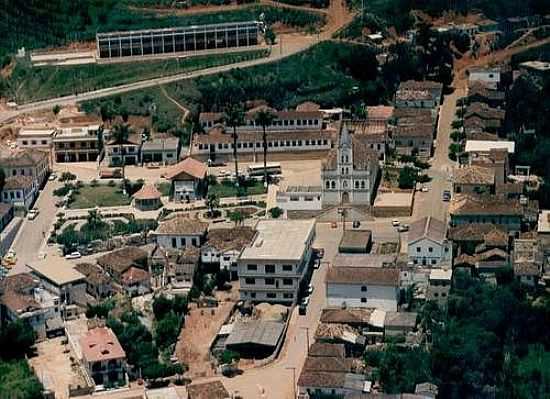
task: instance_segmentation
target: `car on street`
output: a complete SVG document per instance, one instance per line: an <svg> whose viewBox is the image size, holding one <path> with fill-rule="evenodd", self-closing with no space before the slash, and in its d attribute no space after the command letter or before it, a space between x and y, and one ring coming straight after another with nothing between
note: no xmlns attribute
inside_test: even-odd
<svg viewBox="0 0 550 399"><path fill-rule="evenodd" d="M451 197L451 192L448 190L444 190L442 196L442 200L445 201L450 201Z"/></svg>
<svg viewBox="0 0 550 399"><path fill-rule="evenodd" d="M319 268L321 264L321 259L319 258L315 260L313 264L313 268L315 269L319 269Z"/></svg>
<svg viewBox="0 0 550 399"><path fill-rule="evenodd" d="M307 294L310 295L313 293L314 289L313 285L311 284L309 284L307 290Z"/></svg>
<svg viewBox="0 0 550 399"><path fill-rule="evenodd" d="M352 223L353 228L359 228L361 223L359 222L361 221L353 221L353 225Z"/></svg>
<svg viewBox="0 0 550 399"><path fill-rule="evenodd" d="M331 228L337 228L338 226L336 222L332 222L331 224Z"/></svg>
<svg viewBox="0 0 550 399"><path fill-rule="evenodd" d="M29 220L33 220L38 216L39 212L37 209L31 209L27 214L27 219Z"/></svg>
<svg viewBox="0 0 550 399"><path fill-rule="evenodd" d="M57 175L54 173L52 173L48 178L49 181L55 181L57 179Z"/></svg>
<svg viewBox="0 0 550 399"><path fill-rule="evenodd" d="M405 232L409 231L409 225L405 224L401 225L397 228L398 232Z"/></svg>
<svg viewBox="0 0 550 399"><path fill-rule="evenodd" d="M81 258L82 254L81 256L80 252L73 252L66 255L65 254L65 259L77 259Z"/></svg>
<svg viewBox="0 0 550 399"><path fill-rule="evenodd" d="M397 227L400 225L400 221L395 219L392 222L392 226Z"/></svg>
<svg viewBox="0 0 550 399"><path fill-rule="evenodd" d="M422 185L421 191L424 192L429 192L429 187L425 185L423 187Z"/></svg>
<svg viewBox="0 0 550 399"><path fill-rule="evenodd" d="M300 305L307 306L308 306L310 299L310 298L311 297L307 296L305 297L301 300Z"/></svg>

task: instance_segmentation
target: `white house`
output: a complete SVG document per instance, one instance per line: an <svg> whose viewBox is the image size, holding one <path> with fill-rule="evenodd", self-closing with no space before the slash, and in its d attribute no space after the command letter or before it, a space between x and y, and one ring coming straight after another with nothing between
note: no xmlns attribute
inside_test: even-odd
<svg viewBox="0 0 550 399"><path fill-rule="evenodd" d="M198 197L200 193L201 186L203 185L207 175L207 168L205 164L190 157L188 157L183 160L169 169L164 176L168 181L169 179L172 185L171 189L173 201L181 202L183 201L188 202Z"/></svg>
<svg viewBox="0 0 550 399"><path fill-rule="evenodd" d="M220 269L230 270L232 279L237 279L237 260L241 252L253 239L256 233L255 230L247 226L233 227L235 228L225 229L221 228L208 230L207 241L201 248L200 253L201 260L203 264L219 264Z"/></svg>
<svg viewBox="0 0 550 399"><path fill-rule="evenodd" d="M30 209L34 200L36 192L35 188L33 184L33 180L31 176L13 176L6 178L4 186L2 190L2 203L12 204L15 207L20 207L26 209Z"/></svg>
<svg viewBox="0 0 550 399"><path fill-rule="evenodd" d="M374 308L386 311L397 311L397 307L399 299L399 283L400 273L397 268L361 267L353 267L339 266L329 268L326 277L326 285L327 307L363 307Z"/></svg>
<svg viewBox="0 0 550 399"><path fill-rule="evenodd" d="M322 210L322 203L321 186L289 186L285 189L281 190L276 193L276 200L277 206L285 211L307 211Z"/></svg>
<svg viewBox="0 0 550 399"><path fill-rule="evenodd" d="M429 266L435 267L444 264L450 264L452 257L452 243L446 239L446 224L432 217L426 217L412 223L408 235L408 259L416 265Z"/></svg>
<svg viewBox="0 0 550 399"><path fill-rule="evenodd" d="M31 128L21 128L18 134L16 141L18 147L25 148L31 148L40 149L44 151L49 151L52 146L53 138L56 133L56 129L53 127L49 127L35 128L29 127Z"/></svg>
<svg viewBox="0 0 550 399"><path fill-rule="evenodd" d="M491 89L496 89L499 87L501 79L501 72L499 68L491 68L475 67L468 70L469 76L469 83L478 82Z"/></svg>
<svg viewBox="0 0 550 399"><path fill-rule="evenodd" d="M429 283L426 295L426 300L431 301L435 301L441 306L446 304L447 302L451 287L452 277L453 272L451 268L447 269L432 269L430 272Z"/></svg>
<svg viewBox="0 0 550 399"><path fill-rule="evenodd" d="M192 219L183 215L175 215L164 221L160 222L158 227L153 234L155 235L157 244L166 249L179 249L193 246L196 247L200 247L203 243L208 225L208 223L202 222L196 219Z"/></svg>

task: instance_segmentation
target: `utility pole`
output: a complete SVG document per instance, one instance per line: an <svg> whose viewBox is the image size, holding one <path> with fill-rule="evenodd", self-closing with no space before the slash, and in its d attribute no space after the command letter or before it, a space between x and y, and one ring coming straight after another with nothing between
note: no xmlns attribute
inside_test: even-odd
<svg viewBox="0 0 550 399"><path fill-rule="evenodd" d="M285 369L290 370L292 370L293 374L293 399L296 399L296 367L285 367Z"/></svg>

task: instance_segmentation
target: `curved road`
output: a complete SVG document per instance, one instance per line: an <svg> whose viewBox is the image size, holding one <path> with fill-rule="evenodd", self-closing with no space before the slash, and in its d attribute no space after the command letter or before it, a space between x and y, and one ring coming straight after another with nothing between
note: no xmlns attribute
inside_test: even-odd
<svg viewBox="0 0 550 399"><path fill-rule="evenodd" d="M284 34L279 36L279 43L273 46L271 53L268 57L232 64L210 68L202 70L146 80L137 82L83 93L18 105L17 109L0 113L0 125L24 113L48 109L56 105L65 105L124 93L174 82L223 72L238 68L245 68L275 62L292 55L306 50L318 42L330 39L333 33L352 21L353 15L346 8L342 0L332 0L328 12L328 21L319 35Z"/></svg>

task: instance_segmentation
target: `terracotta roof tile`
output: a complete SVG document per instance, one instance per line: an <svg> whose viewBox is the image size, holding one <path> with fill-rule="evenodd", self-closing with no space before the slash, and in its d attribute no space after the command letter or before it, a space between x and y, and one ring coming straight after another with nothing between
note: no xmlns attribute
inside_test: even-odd
<svg viewBox="0 0 550 399"><path fill-rule="evenodd" d="M326 283L345 284L363 284L389 286L398 286L399 282L399 270L391 268L363 267L331 267L328 271L326 278Z"/></svg>
<svg viewBox="0 0 550 399"><path fill-rule="evenodd" d="M202 179L206 176L207 172L207 167L204 163L194 159L195 158L188 157L183 160L177 164L173 166L165 173L164 177L169 180L173 180L182 174L186 174L194 178L198 179Z"/></svg>
<svg viewBox="0 0 550 399"><path fill-rule="evenodd" d="M133 195L133 198L137 200L141 200L160 199L162 195L158 190L153 184L144 184L141 189Z"/></svg>
<svg viewBox="0 0 550 399"><path fill-rule="evenodd" d="M121 278L121 282L125 285L129 285L138 282L148 281L150 277L149 273L142 269L132 266L122 274Z"/></svg>
<svg viewBox="0 0 550 399"><path fill-rule="evenodd" d="M408 235L408 242L411 243L423 238L428 238L438 243L441 243L446 240L446 224L438 219L431 217L426 217L411 223L410 228Z"/></svg>
<svg viewBox="0 0 550 399"><path fill-rule="evenodd" d="M208 223L199 221L200 220L190 218L183 215L175 215L170 218L160 222L155 234L164 235L201 235L205 233L208 227Z"/></svg>
<svg viewBox="0 0 550 399"><path fill-rule="evenodd" d="M495 183L495 173L491 168L487 168L479 166L467 166L463 168L459 168L454 171L453 182L457 184L472 184L491 185Z"/></svg>

